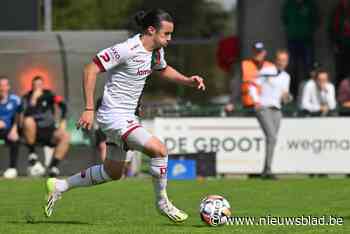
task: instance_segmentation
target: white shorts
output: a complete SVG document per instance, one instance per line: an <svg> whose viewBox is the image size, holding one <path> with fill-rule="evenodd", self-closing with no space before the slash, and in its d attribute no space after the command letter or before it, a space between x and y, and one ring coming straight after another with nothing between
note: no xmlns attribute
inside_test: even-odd
<svg viewBox="0 0 350 234"><path fill-rule="evenodd" d="M105 134L107 138L107 158L111 160L120 161L126 161L131 158L126 156L129 150L143 151L143 148L146 143L152 136L147 130L143 128L136 116L128 116L126 117L120 117L109 123L99 122L99 125L101 129Z"/></svg>

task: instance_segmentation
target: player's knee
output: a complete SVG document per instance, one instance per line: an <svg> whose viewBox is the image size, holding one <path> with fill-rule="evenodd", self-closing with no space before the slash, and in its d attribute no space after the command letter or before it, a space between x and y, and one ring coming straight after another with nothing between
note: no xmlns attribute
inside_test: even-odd
<svg viewBox="0 0 350 234"><path fill-rule="evenodd" d="M70 134L68 132L64 131L63 130L62 137L62 141L66 142L64 143L69 143L69 142L71 138L70 139Z"/></svg>
<svg viewBox="0 0 350 234"><path fill-rule="evenodd" d="M122 173L113 173L109 174L109 175L112 180L120 180L122 176Z"/></svg>
<svg viewBox="0 0 350 234"><path fill-rule="evenodd" d="M70 140L70 136L69 133L64 130L59 129L55 131L54 138L56 142L65 143L67 143L68 144Z"/></svg>
<svg viewBox="0 0 350 234"><path fill-rule="evenodd" d="M106 160L104 163L104 169L108 176L113 180L117 180L121 179L121 178L123 174L124 163L122 162L118 162L110 160Z"/></svg>
<svg viewBox="0 0 350 234"><path fill-rule="evenodd" d="M158 152L159 157L167 157L168 156L168 152L167 149L164 144L161 144L159 148L159 154Z"/></svg>
<svg viewBox="0 0 350 234"><path fill-rule="evenodd" d="M36 128L36 126L34 118L30 117L25 117L23 121L23 125L25 130L34 130L32 129Z"/></svg>
<svg viewBox="0 0 350 234"><path fill-rule="evenodd" d="M275 136L269 136L266 138L267 142L268 143L272 144L276 143L277 139L277 137Z"/></svg>
<svg viewBox="0 0 350 234"><path fill-rule="evenodd" d="M159 144L153 149L153 153L155 157L159 157L163 158L168 156L167 148L166 148L164 144L161 143Z"/></svg>

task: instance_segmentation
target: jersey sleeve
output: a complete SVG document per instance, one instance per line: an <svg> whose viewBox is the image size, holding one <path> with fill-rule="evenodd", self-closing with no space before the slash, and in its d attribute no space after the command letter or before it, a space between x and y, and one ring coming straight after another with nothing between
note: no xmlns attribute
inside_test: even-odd
<svg viewBox="0 0 350 234"><path fill-rule="evenodd" d="M16 107L16 113L22 113L24 109L22 101L18 96L18 100L16 102L17 106Z"/></svg>
<svg viewBox="0 0 350 234"><path fill-rule="evenodd" d="M157 71L165 69L167 65L165 58L165 55L164 50L162 47L161 49L154 51L152 58L152 65L153 63L152 69Z"/></svg>
<svg viewBox="0 0 350 234"><path fill-rule="evenodd" d="M10 95L12 96L10 96L14 103L15 108L15 112L17 113L21 113L23 110L23 106L21 98L16 95L12 94Z"/></svg>
<svg viewBox="0 0 350 234"><path fill-rule="evenodd" d="M130 54L129 49L126 43L120 43L108 48L102 50L94 57L93 62L99 67L100 71L107 71L117 66L122 63L123 63L129 58Z"/></svg>

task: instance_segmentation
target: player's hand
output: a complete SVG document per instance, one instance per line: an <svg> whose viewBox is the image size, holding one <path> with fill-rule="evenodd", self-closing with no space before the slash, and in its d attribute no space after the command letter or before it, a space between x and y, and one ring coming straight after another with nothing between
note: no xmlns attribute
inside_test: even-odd
<svg viewBox="0 0 350 234"><path fill-rule="evenodd" d="M322 105L320 108L320 112L324 114L327 114L329 111L329 109L327 105Z"/></svg>
<svg viewBox="0 0 350 234"><path fill-rule="evenodd" d="M229 113L234 111L235 109L235 108L234 104L230 103L226 104L224 108L225 112Z"/></svg>
<svg viewBox="0 0 350 234"><path fill-rule="evenodd" d="M12 128L8 134L7 136L8 140L13 141L17 141L19 140L19 136L18 133L17 128Z"/></svg>
<svg viewBox="0 0 350 234"><path fill-rule="evenodd" d="M84 111L81 115L81 116L77 124L77 129L83 128L84 129L88 129L88 130L92 129L93 125L94 117L94 111Z"/></svg>
<svg viewBox="0 0 350 234"><path fill-rule="evenodd" d="M205 91L204 90L206 89L203 78L199 76L191 76L190 79L194 87L195 87L199 90Z"/></svg>
<svg viewBox="0 0 350 234"><path fill-rule="evenodd" d="M261 110L262 107L260 103L255 103L254 107L255 111L257 111Z"/></svg>

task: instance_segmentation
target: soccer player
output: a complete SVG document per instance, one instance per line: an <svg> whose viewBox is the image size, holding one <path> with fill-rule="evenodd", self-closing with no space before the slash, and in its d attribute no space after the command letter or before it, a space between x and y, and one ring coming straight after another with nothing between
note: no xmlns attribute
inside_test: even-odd
<svg viewBox="0 0 350 234"><path fill-rule="evenodd" d="M29 162L31 166L28 170L29 174L38 175L42 175L45 173L45 169L39 161L35 152L35 146L38 144L46 146L54 147L54 153L48 168L48 176L56 176L60 173L57 167L59 163L65 156L68 150L70 137L68 133L65 129L66 105L63 101L63 97L55 95L51 90L44 89L43 77L37 76L32 79L32 90L27 93L23 98L24 113L23 128L23 134L29 149ZM55 114L55 104L61 109L61 118L59 128L56 127Z"/></svg>
<svg viewBox="0 0 350 234"><path fill-rule="evenodd" d="M14 94L10 94L10 86L8 78L2 75L0 78L0 139L4 140L6 145L9 147L9 151L10 161L9 168L4 172L3 177L10 179L17 177L18 173L16 168L17 166L17 162L19 146L19 137L18 132L17 125L19 118L19 114L22 110L21 105L21 101L19 97Z"/></svg>
<svg viewBox="0 0 350 234"><path fill-rule="evenodd" d="M156 206L161 213L175 222L182 222L186 220L188 215L174 206L168 198L166 190L167 182L167 170L168 158L166 146L156 137L152 135L141 126L135 114L140 96L144 87L147 78L154 70L163 79L184 85L194 87L201 91L206 89L202 78L198 76L188 77L180 73L166 63L163 48L170 42L174 27L173 19L167 12L158 9L136 15L136 21L141 29L141 33L136 35L121 43L103 50L97 54L92 63L88 64L84 70L84 82L85 109L78 122L79 127L90 129L93 123L94 115L94 91L97 74L108 71L110 75L105 85L102 104L97 113L97 121L107 136L107 158L103 164L93 166L66 179L59 179L51 178L47 180L48 198L45 210L46 216L51 216L55 203L63 193L71 189L84 186L92 186L113 180L118 180L122 175L127 149L140 151L151 157L150 164L150 171L152 176L156 201Z"/></svg>

